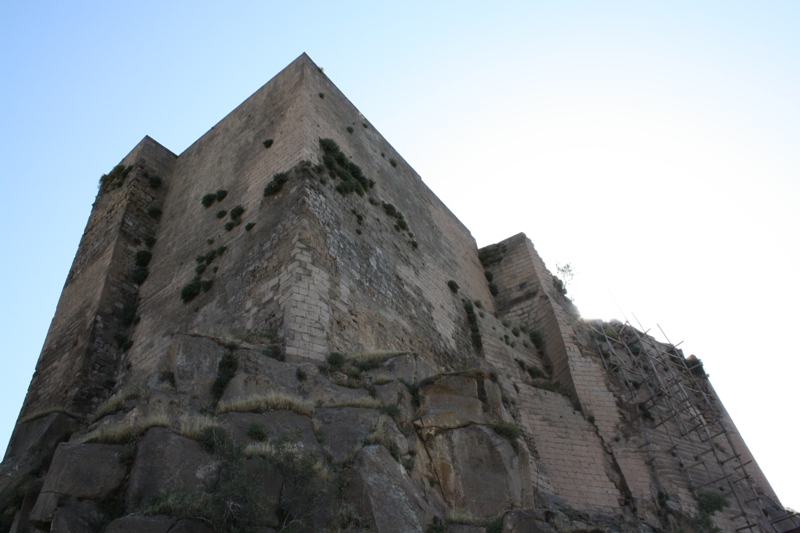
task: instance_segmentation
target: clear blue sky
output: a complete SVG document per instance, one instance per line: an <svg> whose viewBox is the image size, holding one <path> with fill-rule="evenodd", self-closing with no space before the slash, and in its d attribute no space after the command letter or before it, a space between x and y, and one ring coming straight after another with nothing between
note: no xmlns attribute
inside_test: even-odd
<svg viewBox="0 0 800 533"><path fill-rule="evenodd" d="M0 445L6 445L91 207L100 175L109 171L146 133L178 154L303 51L308 53L485 245L524 230L551 267L570 260L578 273L570 291L585 316L640 318L648 329L660 324L675 341L702 358L721 397L784 504L800 507L800 469L796 451L800 352L794 339L798 326L800 237L800 2L402 2L393 7L377 2L119 2L3 2L0 6L0 158L3 199L0 274L0 395Z"/></svg>

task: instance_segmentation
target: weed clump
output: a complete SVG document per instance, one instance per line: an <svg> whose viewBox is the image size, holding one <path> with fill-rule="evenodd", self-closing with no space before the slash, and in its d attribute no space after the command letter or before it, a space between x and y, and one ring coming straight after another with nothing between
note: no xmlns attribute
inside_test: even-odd
<svg viewBox="0 0 800 533"><path fill-rule="evenodd" d="M703 379L708 377L704 369L702 361L694 355L692 355L686 359L686 363L689 370L692 374Z"/></svg>
<svg viewBox="0 0 800 533"><path fill-rule="evenodd" d="M452 280L448 280L447 284L450 289L454 294L458 292L459 288L460 288L456 281Z"/></svg>
<svg viewBox="0 0 800 533"><path fill-rule="evenodd" d="M332 367L337 369L342 367L345 362L345 357L342 353L334 352L329 354L326 360L328 364Z"/></svg>
<svg viewBox="0 0 800 533"><path fill-rule="evenodd" d="M540 332L536 330L532 330L529 335L531 341L539 352L543 351L544 345L544 340Z"/></svg>
<svg viewBox="0 0 800 533"><path fill-rule="evenodd" d="M100 179L99 185L101 193L104 193L122 186L125 179L132 169L131 166L125 166L120 164L120 165L115 166L109 174L104 174Z"/></svg>
<svg viewBox="0 0 800 533"><path fill-rule="evenodd" d="M147 214L152 218L157 220L161 217L162 213L162 209L160 207L156 206L150 206L147 210Z"/></svg>
<svg viewBox="0 0 800 533"><path fill-rule="evenodd" d="M340 147L331 139L328 138L319 140L320 147L323 151L323 163L332 177L341 179L341 183L336 186L336 191L343 195L347 195L354 192L361 196L375 185L374 181L366 177L360 167L341 152Z"/></svg>
<svg viewBox="0 0 800 533"><path fill-rule="evenodd" d="M201 200L202 205L207 208L211 206L216 200L216 194L212 193L211 193L204 195Z"/></svg>
<svg viewBox="0 0 800 533"><path fill-rule="evenodd" d="M245 210L242 205L238 205L236 206L230 210L230 217L233 221L237 221L240 220L242 214L243 214Z"/></svg>
<svg viewBox="0 0 800 533"><path fill-rule="evenodd" d="M267 440L269 435L267 428L263 425L254 423L248 427L247 435L254 440L262 442Z"/></svg>
<svg viewBox="0 0 800 533"><path fill-rule="evenodd" d="M150 176L148 179L149 186L154 189L156 189L160 187L162 183L162 179L158 176Z"/></svg>
<svg viewBox="0 0 800 533"><path fill-rule="evenodd" d="M135 258L135 263L137 267L141 267L146 268L149 264L152 258L152 252L145 250L141 250L136 253Z"/></svg>
<svg viewBox="0 0 800 533"><path fill-rule="evenodd" d="M483 266L486 268L501 262L507 250L504 244L495 244L484 247L479 252L479 259Z"/></svg>
<svg viewBox="0 0 800 533"><path fill-rule="evenodd" d="M121 317L121 323L123 327L127 327L133 324L136 318L136 313L137 309L136 305L125 305L122 310Z"/></svg>
<svg viewBox="0 0 800 533"><path fill-rule="evenodd" d="M518 447L517 441L522 435L522 431L516 424L507 422L500 422L493 426L494 431L499 435L507 439L516 451Z"/></svg>
<svg viewBox="0 0 800 533"><path fill-rule="evenodd" d="M541 369L537 367L532 365L527 365L527 371L531 377L534 379L547 378L547 374Z"/></svg>
<svg viewBox="0 0 800 533"><path fill-rule="evenodd" d="M464 308L466 312L471 333L471 337L474 347L479 350L482 349L482 340L476 316L473 305L471 301L466 301L464 304Z"/></svg>
<svg viewBox="0 0 800 533"><path fill-rule="evenodd" d="M698 503L698 515L694 520L699 529L703 531L719 532L721 530L713 524L713 516L716 512L721 511L729 506L727 499L722 494L712 491L698 490L693 494Z"/></svg>
<svg viewBox="0 0 800 533"><path fill-rule="evenodd" d="M212 395L214 399L214 403L217 404L222 397L228 384L233 378L238 368L238 360L232 351L227 351L223 356L218 365L218 371L217 376L212 387Z"/></svg>
<svg viewBox="0 0 800 533"><path fill-rule="evenodd" d="M251 222L245 225L245 230L249 232L250 231L254 228L255 224L256 223Z"/></svg>
<svg viewBox="0 0 800 533"><path fill-rule="evenodd" d="M196 296L200 294L202 287L201 283L199 279L194 279L184 286L181 291L181 300L185 303L192 301Z"/></svg>
<svg viewBox="0 0 800 533"><path fill-rule="evenodd" d="M268 340L268 344L262 353L266 356L281 362L285 360L285 356L281 341L276 330L269 329L264 333Z"/></svg>
<svg viewBox="0 0 800 533"><path fill-rule="evenodd" d="M133 280L135 284L140 285L146 280L149 275L149 270L144 267L137 267L133 272L132 276L132 280Z"/></svg>
<svg viewBox="0 0 800 533"><path fill-rule="evenodd" d="M269 149L273 144L273 139L267 139L262 143L266 149Z"/></svg>
<svg viewBox="0 0 800 533"><path fill-rule="evenodd" d="M285 173L278 173L273 176L271 181L267 184L264 190L264 196L271 196L277 194L282 188L288 179L288 175Z"/></svg>

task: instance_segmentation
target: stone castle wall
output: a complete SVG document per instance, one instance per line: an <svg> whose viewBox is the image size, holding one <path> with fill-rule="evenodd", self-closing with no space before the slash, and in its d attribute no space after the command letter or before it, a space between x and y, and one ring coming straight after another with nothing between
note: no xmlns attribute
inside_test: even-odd
<svg viewBox="0 0 800 533"><path fill-rule="evenodd" d="M368 515L374 530L418 530L459 509L516 524L508 509L559 508L641 522L655 528L672 525L669 510L686 519L696 513L692 488L728 483L721 491L743 505L719 513L716 524L733 530L762 513L762 496L777 506L777 499L754 461L745 467L761 491L754 495L730 480L731 469L718 461L753 460L707 381L693 377L680 357L631 328L582 321L524 233L479 251L470 233L424 184L416 173L306 55L301 56L177 157L147 136L121 163L130 169L118 187L100 191L62 295L0 475L0 504L10 501L24 474L44 476L45 492L28 491L15 523L55 528L61 512L97 517L99 501L111 498L128 513L143 514L147 497L168 490L200 491L213 463L185 421L198 416L252 445L247 429L256 420L334 464L353 469L353 490L362 491L351 503ZM67 477L69 457L87 457L101 452L118 476L110 489L79 497L73 487L57 489L88 503L78 513L73 500L48 497ZM337 192L340 181L325 169L321 139L331 139L374 185L362 195ZM198 464L195 474L165 463L156 452L169 444ZM294 407L244 408L244 400L273 394L292 398ZM690 421L705 431L716 461L697 461L704 437L686 429ZM221 391L215 393L226 356L239 362ZM133 279L139 252L151 252L146 279ZM730 431L735 449L711 434L720 416ZM128 448L108 446L110 430L128 432ZM264 187L280 172L287 180L278 194L264 195ZM409 510L397 524L379 508ZM345 354L343 367L324 362L333 352ZM135 457L122 466L122 452ZM713 400L707 405L697 387Z"/></svg>

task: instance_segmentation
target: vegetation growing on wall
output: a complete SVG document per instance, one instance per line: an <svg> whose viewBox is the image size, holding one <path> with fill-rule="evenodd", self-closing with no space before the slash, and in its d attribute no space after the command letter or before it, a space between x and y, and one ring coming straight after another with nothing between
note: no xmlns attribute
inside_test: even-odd
<svg viewBox="0 0 800 533"><path fill-rule="evenodd" d="M271 196L277 194L281 190L288 179L288 175L285 173L276 173L273 177L271 181L265 186L264 193L264 197Z"/></svg>
<svg viewBox="0 0 800 533"><path fill-rule="evenodd" d="M337 143L331 139L326 138L318 140L323 153L323 163L332 178L337 178L342 181L336 186L336 191L343 195L347 195L354 192L360 196L366 191L373 188L375 184L374 180L368 179L363 173L360 167L342 153Z"/></svg>
<svg viewBox="0 0 800 533"><path fill-rule="evenodd" d="M115 166L109 174L104 174L100 179L99 186L101 194L117 188L121 187L125 179L132 169L132 167L120 164Z"/></svg>
<svg viewBox="0 0 800 533"><path fill-rule="evenodd" d="M729 506L727 499L720 493L712 490L694 490L694 496L698 504L698 514L694 521L696 526L703 532L714 533L718 533L722 530L713 524L713 515L717 512L721 511Z"/></svg>
<svg viewBox="0 0 800 533"><path fill-rule="evenodd" d="M489 245L479 250L479 259L484 267L487 268L493 265L500 263L505 255L507 250L504 244L499 243L497 244ZM488 279L486 280L490 281L492 280Z"/></svg>
<svg viewBox="0 0 800 533"><path fill-rule="evenodd" d="M472 342L476 349L480 350L483 348L481 335L473 305L471 301L466 301L464 304L464 308L466 312L471 333Z"/></svg>
<svg viewBox="0 0 800 533"><path fill-rule="evenodd" d="M217 376L212 387L212 395L215 406L222 397L229 383L233 378L238 368L238 359L231 350L227 350L219 362Z"/></svg>

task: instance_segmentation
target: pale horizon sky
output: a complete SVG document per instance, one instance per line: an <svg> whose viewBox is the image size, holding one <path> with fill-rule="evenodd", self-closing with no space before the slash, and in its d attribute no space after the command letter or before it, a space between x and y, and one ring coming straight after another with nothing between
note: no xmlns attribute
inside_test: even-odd
<svg viewBox="0 0 800 533"><path fill-rule="evenodd" d="M147 134L178 154L304 51L314 60L471 231L480 247L524 231L550 268L569 261L577 272L569 292L584 317L637 318L653 333L660 327L687 352L701 358L721 399L784 505L800 508L800 463L797 458L800 352L792 336L798 328L800 237L800 2L405 2L394 7L371 2L168 2L5 2L0 5L0 156L5 207L1 211L3 260L0 265L0 355L6 364L0 376L0 446L6 447L97 190L97 182Z"/></svg>

